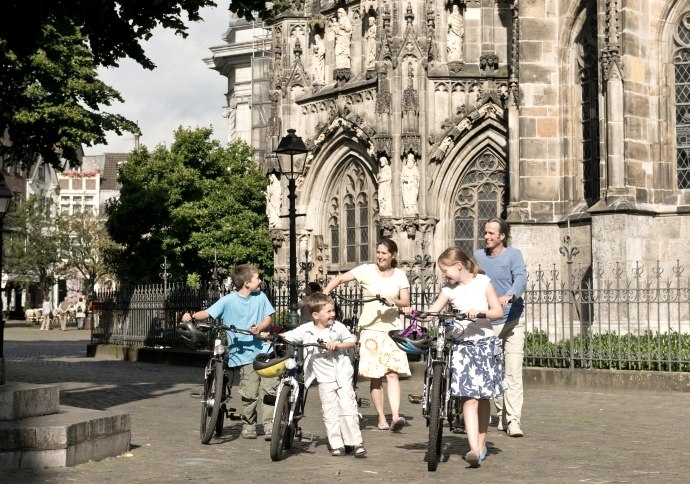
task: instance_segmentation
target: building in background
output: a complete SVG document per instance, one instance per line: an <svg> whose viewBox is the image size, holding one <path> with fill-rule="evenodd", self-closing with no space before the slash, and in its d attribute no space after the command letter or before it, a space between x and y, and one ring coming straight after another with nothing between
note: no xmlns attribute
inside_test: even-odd
<svg viewBox="0 0 690 484"><path fill-rule="evenodd" d="M638 260L647 268L657 261L668 274L677 260L687 268L690 256L676 249L690 237L690 117L688 113L690 77L690 3L685 1L651 0L634 4L620 0L555 2L548 0L361 1L345 4L329 2L299 2L273 24L268 115L264 125L252 126L252 139L265 131L262 151L269 154L291 127L310 147L304 176L298 182L297 211L308 215L298 219L300 263L308 252L315 266L309 280L318 280L373 259L375 241L384 235L399 242L401 265L414 279L423 280L434 272L433 263L443 249L454 244L469 251L482 246L483 221L494 216L506 217L512 225L513 244L523 250L534 281L538 266L564 273L569 260L581 263L589 275L619 263L629 273ZM273 231L277 277L288 276L288 221L282 218ZM288 192L282 180L283 207Z"/></svg>
<svg viewBox="0 0 690 484"><path fill-rule="evenodd" d="M266 130L272 104L269 95L269 79L272 62L271 53L271 30L261 22L239 19L231 15L227 31L223 35L225 44L211 48L212 57L203 60L209 67L216 70L228 79L228 90L225 95L226 99L224 115L228 120L228 141L243 140L255 149L255 154L258 160L263 160L266 153Z"/></svg>

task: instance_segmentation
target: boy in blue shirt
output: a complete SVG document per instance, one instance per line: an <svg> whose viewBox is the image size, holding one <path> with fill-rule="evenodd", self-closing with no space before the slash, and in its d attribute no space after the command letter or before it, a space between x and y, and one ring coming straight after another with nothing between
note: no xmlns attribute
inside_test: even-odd
<svg viewBox="0 0 690 484"><path fill-rule="evenodd" d="M222 320L225 325L247 330L258 336L261 331L268 331L275 310L264 293L260 291L261 283L257 267L244 263L236 267L232 274L232 280L236 290L222 297L207 309L196 312L190 316L187 312L183 317L183 321L196 320L205 320L210 317L217 320ZM267 351L268 344L257 337L232 332L228 332L229 367L239 367L240 382L239 393L242 399L241 419L243 423L242 437L248 439L256 439L257 406L260 390L266 395L275 396L278 383L278 378L260 378L251 365L258 354ZM271 439L273 406L267 404L264 399L262 410L262 418L266 441Z"/></svg>

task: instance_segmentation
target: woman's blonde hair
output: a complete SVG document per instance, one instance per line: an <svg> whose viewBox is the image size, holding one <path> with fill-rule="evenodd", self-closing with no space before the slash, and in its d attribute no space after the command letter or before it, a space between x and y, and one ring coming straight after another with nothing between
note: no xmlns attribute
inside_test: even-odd
<svg viewBox="0 0 690 484"><path fill-rule="evenodd" d="M445 250L437 259L439 265L450 266L461 262L465 268L475 276L479 271L479 265L473 258L469 256L461 249L457 247L452 247Z"/></svg>

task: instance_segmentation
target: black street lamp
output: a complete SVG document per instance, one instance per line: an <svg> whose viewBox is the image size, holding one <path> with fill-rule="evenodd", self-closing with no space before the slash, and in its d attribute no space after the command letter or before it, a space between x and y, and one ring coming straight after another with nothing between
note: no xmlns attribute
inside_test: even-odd
<svg viewBox="0 0 690 484"><path fill-rule="evenodd" d="M288 129L288 133L280 142L278 146L274 151L277 155L289 155L289 167L287 156L278 156L282 174L288 178L288 189L289 211L287 216L289 220L289 241L290 245L289 256L289 315L286 330L295 329L299 324L299 316L297 310L297 259L296 236L296 198L296 178L302 175L306 163L298 158L297 163L294 156L305 154L309 151L301 138L296 135L294 129Z"/></svg>
<svg viewBox="0 0 690 484"><path fill-rule="evenodd" d="M5 183L4 177L0 176L0 279L1 279L3 260L3 234L4 218L10 208L13 197L12 193ZM0 385L4 385L6 381L5 374L4 341L4 335L5 323L3 315L4 309L1 296L0 297Z"/></svg>
<svg viewBox="0 0 690 484"><path fill-rule="evenodd" d="M314 263L310 261L309 260L309 250L305 250L305 261L300 263L300 267L301 271L303 271L305 275L305 288L309 283L309 275L311 271L314 267Z"/></svg>

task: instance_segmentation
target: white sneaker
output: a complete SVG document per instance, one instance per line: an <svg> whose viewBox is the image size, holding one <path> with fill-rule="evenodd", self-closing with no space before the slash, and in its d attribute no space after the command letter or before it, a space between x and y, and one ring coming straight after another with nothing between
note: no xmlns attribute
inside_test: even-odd
<svg viewBox="0 0 690 484"><path fill-rule="evenodd" d="M507 433L510 437L520 437L524 436L524 434L522 430L519 422L514 420L515 421L512 421L508 424Z"/></svg>

